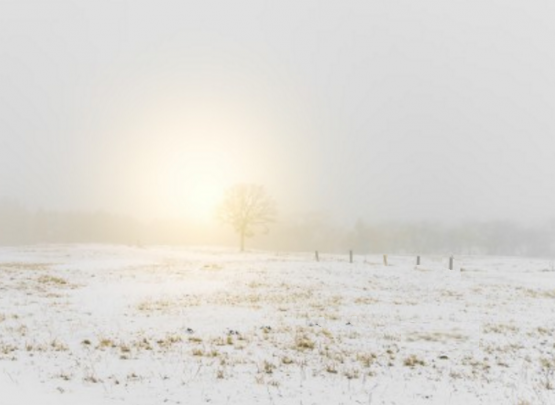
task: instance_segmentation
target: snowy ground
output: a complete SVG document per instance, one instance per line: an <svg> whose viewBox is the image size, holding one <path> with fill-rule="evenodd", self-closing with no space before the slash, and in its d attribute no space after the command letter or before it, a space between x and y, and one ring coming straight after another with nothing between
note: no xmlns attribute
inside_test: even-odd
<svg viewBox="0 0 555 405"><path fill-rule="evenodd" d="M7 405L40 404L242 404L555 404L555 266L549 260L509 258L456 257L456 271L446 270L446 258L423 257L423 265L415 269L413 257L389 257L390 266L384 268L379 257L355 257L355 264L348 263L347 257L325 256L317 263L310 254L237 253L233 251L99 246L47 246L0 249L0 403Z"/></svg>

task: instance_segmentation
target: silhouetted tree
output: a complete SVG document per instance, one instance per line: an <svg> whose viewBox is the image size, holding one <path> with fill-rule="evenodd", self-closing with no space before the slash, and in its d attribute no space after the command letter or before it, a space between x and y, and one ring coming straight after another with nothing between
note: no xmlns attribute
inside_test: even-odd
<svg viewBox="0 0 555 405"><path fill-rule="evenodd" d="M274 201L266 192L264 187L260 185L250 184L238 184L228 189L225 193L224 199L218 208L218 217L224 223L231 225L240 238L240 250L244 252L245 242L245 238L255 236L255 231L261 229L267 232L269 224L275 221L277 212Z"/></svg>

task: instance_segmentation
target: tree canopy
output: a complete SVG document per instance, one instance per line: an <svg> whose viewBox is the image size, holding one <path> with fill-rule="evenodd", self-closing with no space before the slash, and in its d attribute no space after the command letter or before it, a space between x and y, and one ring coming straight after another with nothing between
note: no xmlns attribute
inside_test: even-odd
<svg viewBox="0 0 555 405"><path fill-rule="evenodd" d="M271 223L275 222L277 216L277 212L274 200L268 194L263 186L254 184L237 184L226 190L223 200L218 209L218 217L222 223L231 225L240 238L240 250L244 251L246 238L254 236L257 231L268 232L268 228Z"/></svg>

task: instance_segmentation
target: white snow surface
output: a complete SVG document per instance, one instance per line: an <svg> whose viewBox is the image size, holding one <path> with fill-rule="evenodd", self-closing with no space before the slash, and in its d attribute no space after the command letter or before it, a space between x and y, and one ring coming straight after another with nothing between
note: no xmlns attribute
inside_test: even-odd
<svg viewBox="0 0 555 405"><path fill-rule="evenodd" d="M0 405L99 404L300 404L555 404L555 274L553 260L506 257L455 257L455 270L447 270L448 258L423 256L420 267L411 256L390 256L387 268L379 256L356 256L352 264L346 255L322 255L318 263L312 254L255 252L239 253L225 249L78 245L51 245L0 249Z"/></svg>

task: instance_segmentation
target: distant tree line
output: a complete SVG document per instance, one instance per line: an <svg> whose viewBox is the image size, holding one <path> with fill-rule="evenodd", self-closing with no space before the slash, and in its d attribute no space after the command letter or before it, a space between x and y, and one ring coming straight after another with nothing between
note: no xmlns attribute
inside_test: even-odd
<svg viewBox="0 0 555 405"><path fill-rule="evenodd" d="M281 217L268 234L252 240L250 248L280 251L301 251L342 252L352 249L358 254L459 254L512 255L547 257L555 257L555 220L532 226L528 226L508 221L498 221L466 222L455 225L449 225L436 222L389 222L371 223L360 219L350 226L342 226L333 223L327 215L304 214L293 217ZM162 220L145 223L130 217L102 212L60 212L40 210L36 211L30 210L14 201L0 200L0 245L14 245L44 243L108 243L137 245L158 244L183 245L221 245L236 246L236 235L229 229L219 226L208 228L180 220Z"/></svg>
<svg viewBox="0 0 555 405"><path fill-rule="evenodd" d="M531 227L508 221L465 222L457 225L448 225L431 222L409 223L385 223L373 225L369 225L359 220L347 234L347 244L353 244L353 248L374 253L388 252L393 253L413 253L430 254L437 253L470 255L474 254L497 255L547 256L555 253L555 221L543 225Z"/></svg>
<svg viewBox="0 0 555 405"><path fill-rule="evenodd" d="M351 227L334 225L324 217L308 216L301 219L276 226L266 240L259 239L260 248L307 251L316 250L334 252L345 252L351 249L360 254L446 254L544 256L555 257L555 220L533 226L528 226L509 221L469 221L454 225L449 225L438 222L389 222L369 223L362 220L356 221Z"/></svg>

